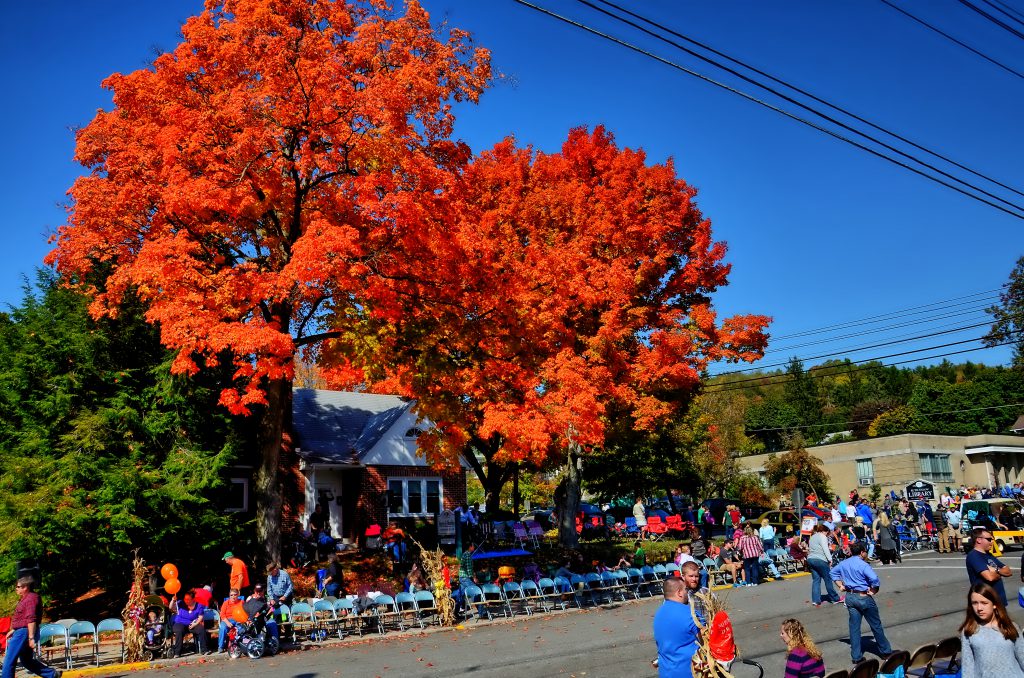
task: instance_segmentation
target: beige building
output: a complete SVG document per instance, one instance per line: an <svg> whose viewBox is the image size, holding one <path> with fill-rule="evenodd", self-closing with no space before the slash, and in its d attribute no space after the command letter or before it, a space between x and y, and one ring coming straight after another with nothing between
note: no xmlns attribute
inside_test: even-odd
<svg viewBox="0 0 1024 678"><path fill-rule="evenodd" d="M808 451L821 459L834 491L843 495L853 488L866 488L877 482L885 493L894 490L898 493L910 483L920 479L934 483L936 494L941 493L945 486L961 486L997 487L1009 483L1024 482L1024 436L1000 435L955 436L922 434L904 434L893 436L810 447ZM748 471L764 474L764 465L771 454L763 454L739 458L740 465Z"/></svg>

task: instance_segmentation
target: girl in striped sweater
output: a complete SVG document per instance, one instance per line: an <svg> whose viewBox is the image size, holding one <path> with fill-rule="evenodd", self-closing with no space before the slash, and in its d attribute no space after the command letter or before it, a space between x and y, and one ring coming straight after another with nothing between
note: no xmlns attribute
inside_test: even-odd
<svg viewBox="0 0 1024 678"><path fill-rule="evenodd" d="M803 625L799 620L791 618L784 621L781 626L780 637L787 647L789 651L786 664L784 678L804 678L821 677L825 675L826 671L820 650L816 646Z"/></svg>

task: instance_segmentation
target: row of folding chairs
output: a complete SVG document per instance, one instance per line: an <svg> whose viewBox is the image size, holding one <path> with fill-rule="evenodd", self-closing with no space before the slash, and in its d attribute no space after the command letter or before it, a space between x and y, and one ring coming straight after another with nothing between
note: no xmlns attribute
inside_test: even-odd
<svg viewBox="0 0 1024 678"><path fill-rule="evenodd" d="M433 594L427 590L414 593L402 592L393 597L388 595L378 595L370 608L357 613L352 599L330 597L309 602L297 602L290 606L281 606L279 614L282 619L287 619L282 630L284 636L290 636L293 642L303 639L319 643L335 634L339 639L353 633L361 636L365 630L375 630L382 635L388 630L405 630L406 626L416 625L421 629L430 624L439 623L438 610Z"/></svg>
<svg viewBox="0 0 1024 678"><path fill-rule="evenodd" d="M874 678L878 675L893 675L902 667L905 676L924 678L953 674L959 671L959 657L961 650L960 638L954 636L942 640L937 643L924 645L911 652L900 650L895 651L881 663L877 659L869 658L850 669L839 670L828 674L825 678Z"/></svg>
<svg viewBox="0 0 1024 678"><path fill-rule="evenodd" d="M68 669L74 668L76 662L101 664L101 660L107 653L107 648L111 648L110 659L114 662L123 662L125 654L123 622L119 619L111 618L102 620L97 624L87 621L65 620L61 623L48 623L41 626L39 632L40 638L37 650L38 657L50 665L58 665Z"/></svg>
<svg viewBox="0 0 1024 678"><path fill-rule="evenodd" d="M525 549L529 544L537 549L546 538L544 530L537 522L533 521L522 522L518 521L494 521L492 531L493 538L499 543L503 542L514 543Z"/></svg>

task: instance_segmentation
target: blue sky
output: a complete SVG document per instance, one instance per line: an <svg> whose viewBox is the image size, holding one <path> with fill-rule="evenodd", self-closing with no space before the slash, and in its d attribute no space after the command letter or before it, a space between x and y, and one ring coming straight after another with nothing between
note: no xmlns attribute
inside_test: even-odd
<svg viewBox="0 0 1024 678"><path fill-rule="evenodd" d="M1024 223L702 82L541 15L510 0L424 0L433 18L471 31L477 43L492 50L495 69L504 75L476 106L460 106L457 134L480 151L509 134L542 150L556 151L572 126L605 124L623 146L643 147L653 162L674 158L680 175L699 189L699 205L730 249L731 284L716 295L722 313L762 313L774 316L775 359L858 346L985 321L980 296L943 321L930 312L907 318L934 321L794 350L785 335L998 288L1024 251ZM1024 187L1020 161L1024 151L1019 112L1024 109L1024 82L904 18L878 1L699 2L668 0L621 0L621 4L752 64L1010 184ZM45 0L33 4L3 3L0 53L10 97L0 113L6 136L7 161L0 167L5 245L0 251L0 305L19 302L22 275L30 275L47 251L46 235L63 221L62 201L76 174L71 128L85 124L110 98L98 83L110 73L144 68L156 48L172 48L182 20L202 9L199 0L92 0L87 3ZM951 0L903 5L1013 67L1024 70L1024 43ZM574 0L537 0L542 4L711 75L713 70L626 27L619 28ZM857 359L972 338L982 331L974 330L849 355ZM1009 349L991 349L952 358L1007 363ZM875 330L896 321L856 328ZM1007 0L1023 11L1024 0Z"/></svg>

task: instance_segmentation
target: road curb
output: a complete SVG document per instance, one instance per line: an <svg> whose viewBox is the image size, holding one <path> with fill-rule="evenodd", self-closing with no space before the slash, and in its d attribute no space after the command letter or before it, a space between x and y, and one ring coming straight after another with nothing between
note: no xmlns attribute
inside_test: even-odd
<svg viewBox="0 0 1024 678"><path fill-rule="evenodd" d="M148 669L156 666L156 663L148 661L146 662L141 662L114 664L105 666L84 668L85 669L72 669L63 671L62 678L77 678L81 676L93 676L116 672L118 673L139 671Z"/></svg>

